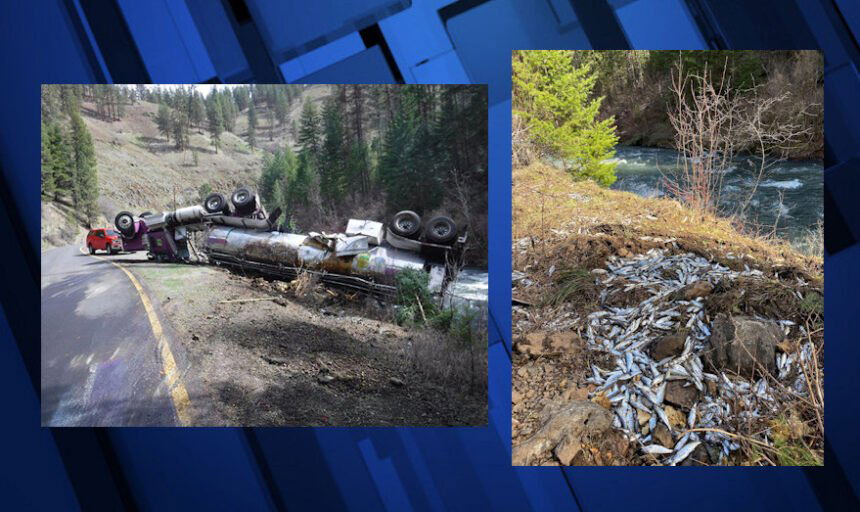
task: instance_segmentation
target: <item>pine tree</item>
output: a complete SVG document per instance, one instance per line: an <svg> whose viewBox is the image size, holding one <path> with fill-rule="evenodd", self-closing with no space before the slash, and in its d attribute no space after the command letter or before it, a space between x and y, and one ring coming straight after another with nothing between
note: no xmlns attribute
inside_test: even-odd
<svg viewBox="0 0 860 512"><path fill-rule="evenodd" d="M325 103L322 114L323 134L320 161L322 165L320 169L320 192L324 200L330 203L334 203L342 199L347 184L344 178L345 171L344 144L344 130L338 102L333 98L329 98Z"/></svg>
<svg viewBox="0 0 860 512"><path fill-rule="evenodd" d="M73 112L71 119L72 132L73 176L73 201L76 209L83 214L88 224L95 220L97 213L98 187L95 152L91 136L83 120L78 112Z"/></svg>
<svg viewBox="0 0 860 512"><path fill-rule="evenodd" d="M315 157L318 155L320 140L320 133L319 118L315 106L310 100L306 100L304 104L299 123L297 142L301 152L309 154Z"/></svg>
<svg viewBox="0 0 860 512"><path fill-rule="evenodd" d="M199 128L203 123L206 111L202 98L199 93L195 91L192 95L190 100L189 119L190 123Z"/></svg>
<svg viewBox="0 0 860 512"><path fill-rule="evenodd" d="M171 134L173 130L173 123L171 113L169 107L163 103L159 105L155 123L157 124L159 133L169 140Z"/></svg>
<svg viewBox="0 0 860 512"><path fill-rule="evenodd" d="M177 149L184 150L189 146L189 123L187 114L181 110L175 110L172 117L172 131L175 143Z"/></svg>
<svg viewBox="0 0 860 512"><path fill-rule="evenodd" d="M54 198L56 194L56 186L54 173L53 150L46 123L42 120L41 127L41 174L42 182L41 195L47 198Z"/></svg>
<svg viewBox="0 0 860 512"><path fill-rule="evenodd" d="M223 131L223 116L220 102L218 100L217 95L214 91L209 97L207 103L207 109L208 127L210 134L212 146L215 147L216 154L221 146L221 142L220 138Z"/></svg>
<svg viewBox="0 0 860 512"><path fill-rule="evenodd" d="M287 97L287 89L283 87L278 87L275 97L275 115L278 121L279 125L283 126L286 124L289 105L289 101Z"/></svg>
<svg viewBox="0 0 860 512"><path fill-rule="evenodd" d="M577 67L572 66L571 52L562 50L516 51L513 61L514 111L526 121L530 136L537 146L547 153L561 158L570 174L577 179L592 179L606 187L615 181L614 164L606 161L614 155L613 149L617 141L613 118L597 120L602 97L591 97L596 77L587 63Z"/></svg>
<svg viewBox="0 0 860 512"><path fill-rule="evenodd" d="M248 108L248 143L251 148L256 147L256 134L257 120L256 109L252 101Z"/></svg>
<svg viewBox="0 0 860 512"><path fill-rule="evenodd" d="M42 139L42 159L43 193L46 197L51 199L69 194L72 190L73 184L71 149L61 127L58 123L52 122L44 125Z"/></svg>

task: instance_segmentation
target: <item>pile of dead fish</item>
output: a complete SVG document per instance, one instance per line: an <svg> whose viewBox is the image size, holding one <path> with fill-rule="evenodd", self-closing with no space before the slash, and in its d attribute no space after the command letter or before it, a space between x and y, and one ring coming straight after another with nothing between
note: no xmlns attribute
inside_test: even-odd
<svg viewBox="0 0 860 512"><path fill-rule="evenodd" d="M701 297L686 301L677 291L702 279L712 284L741 277L762 277L761 271L747 268L737 272L693 254L668 255L657 248L645 253L628 259L612 258L597 279L604 288L601 293L602 309L588 315L584 331L589 349L608 353L614 362L614 368L602 368L592 365L589 382L597 386L592 395L603 394L609 401L615 415L614 425L640 446L642 452L656 456L661 464L674 465L681 463L701 444L707 449L710 459L719 464L740 445L721 431L731 431L733 425L774 412L777 405L772 389L764 378L753 382L734 376L706 371L700 356L710 335L710 320ZM696 386L698 400L690 409L682 427L677 417L670 421L664 401L668 381L679 380L686 386ZM658 361L651 358L645 348L655 339L685 327L689 332L681 353ZM787 377L792 364L811 356L812 346L808 345L794 355L779 354L776 361L780 379ZM618 293L629 293L644 290L639 296L648 297L631 307L614 307L607 305L607 299ZM665 424L671 434L672 442L668 447L660 443L652 436L659 423ZM783 327L787 329L793 322L782 321ZM765 432L761 437L762 442L769 442ZM794 388L804 388L803 381Z"/></svg>

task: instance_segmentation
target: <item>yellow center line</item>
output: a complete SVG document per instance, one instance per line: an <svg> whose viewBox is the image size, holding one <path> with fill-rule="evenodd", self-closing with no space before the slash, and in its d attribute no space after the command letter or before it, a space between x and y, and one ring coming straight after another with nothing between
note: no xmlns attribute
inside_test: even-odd
<svg viewBox="0 0 860 512"><path fill-rule="evenodd" d="M177 416L181 425L186 426L191 425L190 408L190 399L187 391L182 381L173 355L161 324L149 298L137 278L128 270L120 264L96 255L89 255L95 258L108 262L123 271L137 290L146 313L161 356L163 371ZM79 248L82 253L89 254L83 248Z"/></svg>

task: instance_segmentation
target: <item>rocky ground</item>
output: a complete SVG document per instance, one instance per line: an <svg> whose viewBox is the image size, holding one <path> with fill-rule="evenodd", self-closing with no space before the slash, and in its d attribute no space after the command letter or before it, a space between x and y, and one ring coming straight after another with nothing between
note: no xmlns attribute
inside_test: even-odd
<svg viewBox="0 0 860 512"><path fill-rule="evenodd" d="M784 243L741 235L727 221L693 213L672 201L646 199L567 180L550 169L514 169L514 336L512 409L513 463L518 465L802 465L823 463L823 285L821 261L793 253Z"/></svg>
<svg viewBox="0 0 860 512"><path fill-rule="evenodd" d="M262 426L305 425L423 426L482 425L487 423L486 362L482 376L470 374L469 357L453 342L435 331L406 329L390 321L390 308L365 298L336 291L302 280L287 283L242 275L211 266L142 263L130 266L156 297L173 330L181 360L186 361L183 373L192 401L194 425L258 425Z"/></svg>

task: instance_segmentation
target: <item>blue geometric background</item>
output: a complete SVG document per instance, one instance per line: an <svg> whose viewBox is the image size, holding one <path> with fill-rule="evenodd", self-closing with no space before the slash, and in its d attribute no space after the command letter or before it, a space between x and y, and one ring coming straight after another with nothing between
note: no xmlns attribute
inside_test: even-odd
<svg viewBox="0 0 860 512"><path fill-rule="evenodd" d="M782 510L859 509L860 447L858 403L860 240L860 7L858 0L309 0L44 0L4 2L0 14L0 106L0 248L0 378L6 399L0 493L6 509L237 509L464 510L502 509L627 510L634 507L665 510L770 509ZM48 429L39 427L39 83L168 83L297 82L489 83L490 93L490 373L490 424L487 428L165 429ZM510 463L510 50L527 48L616 49L823 49L825 57L826 158L825 162L827 358L825 468L691 468L671 470L648 468L511 468Z"/></svg>

